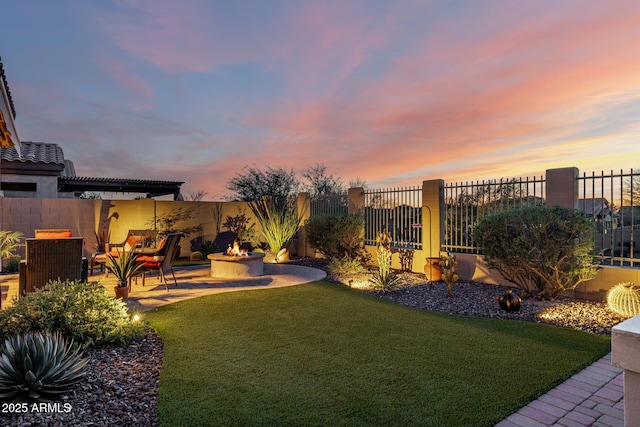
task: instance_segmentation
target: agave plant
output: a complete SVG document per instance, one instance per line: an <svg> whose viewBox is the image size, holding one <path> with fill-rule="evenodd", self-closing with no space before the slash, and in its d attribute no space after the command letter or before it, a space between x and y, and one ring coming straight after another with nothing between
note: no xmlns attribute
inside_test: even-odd
<svg viewBox="0 0 640 427"><path fill-rule="evenodd" d="M58 332L50 333L28 332L24 334L13 335L7 338L0 354L0 399L26 398L33 399L48 398L65 393L75 384L82 380L86 372L85 368L88 360L83 358L78 346L74 349L73 340L67 340Z"/></svg>
<svg viewBox="0 0 640 427"><path fill-rule="evenodd" d="M121 251L123 252L118 251L117 256L112 255L111 253L107 254L107 261L104 266L117 278L118 282L117 287L127 287L130 278L139 270L143 267L143 264L136 262L137 255L131 251L127 252Z"/></svg>

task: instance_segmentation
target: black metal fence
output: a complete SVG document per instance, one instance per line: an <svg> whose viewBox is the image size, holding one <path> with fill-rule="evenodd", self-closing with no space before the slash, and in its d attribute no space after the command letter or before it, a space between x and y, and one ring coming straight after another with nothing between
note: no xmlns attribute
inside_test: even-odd
<svg viewBox="0 0 640 427"><path fill-rule="evenodd" d="M342 215L348 213L348 194L331 194L329 195L315 195L310 198L310 216L313 217L325 215Z"/></svg>
<svg viewBox="0 0 640 427"><path fill-rule="evenodd" d="M594 219L596 223L597 231L595 246L596 255L600 258L601 264L612 265L640 266L640 169L632 169L627 172L623 170L616 172L612 170L607 173L603 171L586 173L578 178L579 190L578 208L586 215Z"/></svg>
<svg viewBox="0 0 640 427"><path fill-rule="evenodd" d="M422 186L415 187L407 187L384 189L367 189L364 193L364 207L363 211L365 226L365 245L376 245L376 235L386 229L392 238L392 246L397 248L418 250L422 249Z"/></svg>
<svg viewBox="0 0 640 427"><path fill-rule="evenodd" d="M544 205L545 180L543 177L533 178L505 179L459 183L445 184L444 189L444 240L441 250L468 253L479 253L479 249L475 245L471 236L473 229L482 218L488 215L525 206Z"/></svg>

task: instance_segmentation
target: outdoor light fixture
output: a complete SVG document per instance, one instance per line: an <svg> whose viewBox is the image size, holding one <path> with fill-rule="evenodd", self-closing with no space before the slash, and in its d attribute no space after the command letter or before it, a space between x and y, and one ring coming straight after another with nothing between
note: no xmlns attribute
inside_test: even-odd
<svg viewBox="0 0 640 427"><path fill-rule="evenodd" d="M136 313L133 317L133 321L136 322L140 320L140 316L137 314Z"/></svg>

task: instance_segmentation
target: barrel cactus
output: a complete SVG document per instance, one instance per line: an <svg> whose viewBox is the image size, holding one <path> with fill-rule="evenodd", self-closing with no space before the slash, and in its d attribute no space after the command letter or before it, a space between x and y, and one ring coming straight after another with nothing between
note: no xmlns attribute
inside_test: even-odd
<svg viewBox="0 0 640 427"><path fill-rule="evenodd" d="M27 332L6 338L0 353L0 399L7 399L22 398L33 399L50 398L64 393L83 378L88 359L83 359L78 347L74 349L73 340L67 340L58 333Z"/></svg>
<svg viewBox="0 0 640 427"><path fill-rule="evenodd" d="M609 308L616 313L626 317L631 317L640 314L640 286L629 282L624 282L616 285L609 290L607 294L607 303Z"/></svg>

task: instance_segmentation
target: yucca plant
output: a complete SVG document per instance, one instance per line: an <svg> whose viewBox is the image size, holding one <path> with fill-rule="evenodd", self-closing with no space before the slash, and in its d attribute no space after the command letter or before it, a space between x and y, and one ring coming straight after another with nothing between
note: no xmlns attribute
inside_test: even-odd
<svg viewBox="0 0 640 427"><path fill-rule="evenodd" d="M143 263L136 263L137 255L131 251L127 252L120 252L119 250L116 257L111 254L107 254L107 261L104 266L118 279L117 287L127 287L130 276L131 277L139 270L143 267Z"/></svg>
<svg viewBox="0 0 640 427"><path fill-rule="evenodd" d="M264 197L264 198L248 203L262 229L262 232L269 247L272 252L277 253L282 249L286 249L288 245L295 235L301 224L304 212L298 212L297 203L289 200L276 200L270 197Z"/></svg>
<svg viewBox="0 0 640 427"><path fill-rule="evenodd" d="M391 247L392 239L389 233L385 230L377 235L376 240L378 263L378 270L371 279L371 282L374 289L386 292L392 291L398 287L400 283L400 278L391 271L392 256Z"/></svg>
<svg viewBox="0 0 640 427"><path fill-rule="evenodd" d="M458 271L458 263L454 255L448 252L447 254L441 256L441 260L440 264L442 275L442 280L446 283L448 290L448 295L451 296L453 295L453 287L455 283L459 278Z"/></svg>
<svg viewBox="0 0 640 427"><path fill-rule="evenodd" d="M58 333L29 332L25 334L14 335L6 338L0 356L0 399L9 399L22 398L35 399L48 398L65 393L75 384L82 380L86 372L85 368L88 360L83 358L79 348L74 346L73 340L68 340Z"/></svg>

